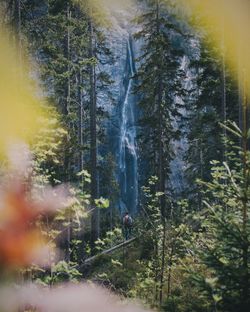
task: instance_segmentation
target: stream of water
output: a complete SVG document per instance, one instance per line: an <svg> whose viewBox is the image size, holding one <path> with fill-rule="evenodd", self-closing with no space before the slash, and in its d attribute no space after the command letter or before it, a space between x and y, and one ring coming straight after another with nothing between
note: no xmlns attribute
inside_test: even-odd
<svg viewBox="0 0 250 312"><path fill-rule="evenodd" d="M120 133L119 152L119 170L118 175L120 187L120 208L121 212L128 211L133 215L137 212L138 200L138 158L136 142L136 116L135 97L132 92L134 80L135 70L132 47L132 42L130 38L127 41L127 53L128 81L125 93L124 102L123 100L121 111Z"/></svg>

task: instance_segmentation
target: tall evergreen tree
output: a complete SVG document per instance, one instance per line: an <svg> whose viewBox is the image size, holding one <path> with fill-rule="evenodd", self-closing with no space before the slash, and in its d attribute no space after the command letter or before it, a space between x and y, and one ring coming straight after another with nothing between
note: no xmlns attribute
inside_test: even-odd
<svg viewBox="0 0 250 312"><path fill-rule="evenodd" d="M170 216L170 206L166 199L166 195L170 188L166 185L170 171L169 165L172 158L171 141L177 134L173 126L174 118L179 115L176 97L182 93L182 86L180 82L181 73L180 68L180 62L183 52L181 48L177 46L175 40L182 34L178 24L174 19L171 10L171 6L166 6L166 1L156 0L146 1L146 12L139 16L137 20L142 30L135 35L135 38L143 40L142 54L138 59L140 65L137 73L138 84L135 90L140 94L141 119L143 131L141 134L141 157L148 165L148 173L157 177L157 186L158 198L161 215L161 223L163 228L161 244L161 255L159 271L159 301L162 305L164 279L166 267L166 221ZM147 145L146 154L143 149Z"/></svg>
<svg viewBox="0 0 250 312"><path fill-rule="evenodd" d="M166 10L165 1L146 1L146 12L137 18L137 22L141 26L142 30L135 35L136 39L143 39L143 46L141 50L141 55L138 59L139 67L137 76L138 84L134 90L140 94L140 99L139 103L142 113L141 123L143 130L140 134L141 147L147 145L147 152L141 151L141 157L149 166L148 176L155 175L159 178L158 187L158 191L166 195L166 182L169 172L169 166L172 152L170 146L171 139L176 135L173 129L172 122L176 114L178 114L177 104L175 102L176 95L181 93L181 87L179 79L181 72L179 71L181 51L174 43L173 38L180 35L178 27L174 22L172 17L170 11ZM166 217L165 204L164 196L161 196L162 216Z"/></svg>
<svg viewBox="0 0 250 312"><path fill-rule="evenodd" d="M189 140L187 155L188 168L186 172L186 176L189 184L188 195L194 206L201 210L202 202L201 194L195 182L196 179L202 179L209 181L211 177L210 172L212 159L225 160L226 146L226 131L221 132L220 122L224 122L226 118L234 121L238 121L238 110L237 106L238 96L238 88L235 80L232 76L232 73L225 64L225 51L221 52L216 46L211 38L207 34L205 28L199 35L197 39L200 43L200 53L199 58L191 62L191 66L195 71L196 80L191 101L189 101L190 109L187 135Z"/></svg>

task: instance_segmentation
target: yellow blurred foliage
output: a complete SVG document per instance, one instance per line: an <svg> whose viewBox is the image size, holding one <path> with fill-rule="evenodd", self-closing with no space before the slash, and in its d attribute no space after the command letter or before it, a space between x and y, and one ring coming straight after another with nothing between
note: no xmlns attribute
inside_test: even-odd
<svg viewBox="0 0 250 312"><path fill-rule="evenodd" d="M250 17L250 0L178 0L182 7L186 9L190 12L191 8L192 15L199 18L207 29L208 29L217 46L224 55L227 63L238 77L242 88L245 84L245 91L250 95Z"/></svg>
<svg viewBox="0 0 250 312"><path fill-rule="evenodd" d="M90 15L90 16L95 23L95 24L103 26L108 27L112 26L112 17L115 11L119 10L120 11L125 10L131 7L131 6L134 2L134 0L125 0L127 1L119 0L74 0L74 2L80 6L84 12L85 12Z"/></svg>
<svg viewBox="0 0 250 312"><path fill-rule="evenodd" d="M28 69L28 62L24 60L24 56L22 54L22 62L19 51L16 49L13 40L11 43L11 35L6 31L0 30L0 103L0 155L5 154L7 148L13 143L20 141L30 142L38 132L42 124L38 122L40 118L45 115L42 102L39 98L38 88L36 88L36 79L30 75L35 75L35 73Z"/></svg>

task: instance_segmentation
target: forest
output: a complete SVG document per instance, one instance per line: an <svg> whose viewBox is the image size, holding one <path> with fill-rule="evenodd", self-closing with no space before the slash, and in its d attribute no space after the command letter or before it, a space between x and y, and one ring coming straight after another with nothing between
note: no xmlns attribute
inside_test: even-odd
<svg viewBox="0 0 250 312"><path fill-rule="evenodd" d="M111 311L129 312L161 311L170 312L248 312L250 305L250 36L250 2L246 0L0 0L0 312L88 312Z"/></svg>

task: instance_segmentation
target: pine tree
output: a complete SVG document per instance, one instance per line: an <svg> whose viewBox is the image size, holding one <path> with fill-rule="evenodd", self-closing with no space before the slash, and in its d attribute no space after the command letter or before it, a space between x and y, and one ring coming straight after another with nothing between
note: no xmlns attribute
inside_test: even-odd
<svg viewBox="0 0 250 312"><path fill-rule="evenodd" d="M242 132L235 124L231 124L227 129L228 134L236 135L236 140L234 139L230 147L230 153L227 157L231 164L230 168L227 162L222 163L218 161L213 161L212 176L212 182L201 182L205 190L204 204L206 208L202 214L201 222L204 234L203 233L202 241L198 243L200 249L196 251L200 258L201 263L205 264L207 270L207 276L200 274L195 274L194 279L202 291L203 296L205 294L211 306L211 311L230 311L248 311L250 294L250 285L249 281L250 273L249 269L250 255L250 250L249 196L249 176L247 173L249 170L249 151L246 143L247 141L246 130ZM243 143L243 147L239 152L238 139L241 136Z"/></svg>
<svg viewBox="0 0 250 312"><path fill-rule="evenodd" d="M180 36L181 32L178 24L174 21L170 7L166 7L166 1L154 0L156 1L146 1L147 8L145 13L138 17L138 22L143 29L135 35L136 40L144 38L144 44L142 48L142 54L138 60L140 64L137 76L138 81L138 85L135 90L140 94L140 100L139 104L142 111L142 125L145 130L141 134L141 146L147 146L147 154L149 157L145 159L145 154L141 150L141 155L145 163L149 164L149 174L157 176L158 180L158 185L157 190L161 195L159 199L163 230L161 259L159 271L159 301L161 306L163 295L164 274L166 265L165 261L166 255L166 220L170 215L170 208L166 206L166 194L167 192L166 183L169 173L169 165L172 158L171 141L176 135L173 126L173 121L178 112L178 105L175 100L176 96L181 94L182 88L180 81L180 61L183 51L175 45L173 38Z"/></svg>
<svg viewBox="0 0 250 312"><path fill-rule="evenodd" d="M211 180L210 172L211 166L210 162L214 159L225 160L226 147L225 145L226 133L224 129L224 139L222 135L219 123L225 121L225 118L236 121L238 120L237 101L237 85L235 79L232 78L232 73L224 62L225 52L221 53L219 48L217 48L212 39L208 37L205 29L198 37L200 48L200 54L198 59L192 61L190 65L195 71L196 80L191 102L189 100L190 110L187 134L189 145L186 158L189 166L186 172L186 177L191 188L188 189L189 199L197 209L202 209L202 197L195 182L196 179Z"/></svg>
<svg viewBox="0 0 250 312"><path fill-rule="evenodd" d="M137 22L143 29L135 35L136 39L144 38L144 44L141 50L142 54L138 59L140 65L137 73L138 84L134 91L140 94L140 99L139 104L142 111L141 125L144 130L144 136L141 132L141 145L147 145L147 158L141 150L142 157L149 165L150 170L148 174L156 175L159 179L159 192L165 193L165 184L169 171L169 164L171 157L170 142L172 137L175 136L171 122L177 111L174 101L174 97L180 92L181 88L178 79L181 51L174 46L172 38L178 34L177 26L173 22L170 14L165 9L165 0L163 6L163 1L147 1L147 9L145 13L138 17ZM164 195L162 198L162 213L165 214L164 207Z"/></svg>

